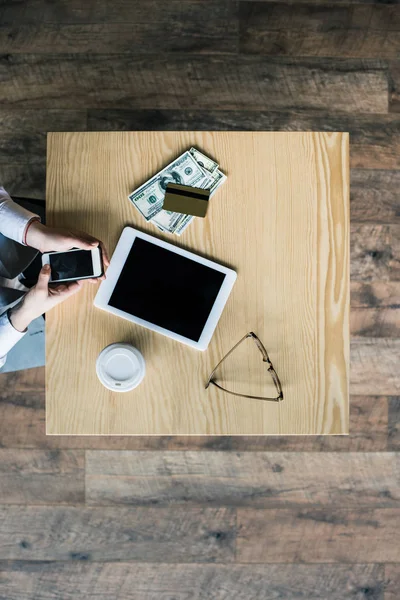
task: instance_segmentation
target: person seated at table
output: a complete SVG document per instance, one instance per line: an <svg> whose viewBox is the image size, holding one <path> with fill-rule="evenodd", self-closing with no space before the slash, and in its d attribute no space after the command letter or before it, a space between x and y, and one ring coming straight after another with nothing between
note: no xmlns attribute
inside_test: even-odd
<svg viewBox="0 0 400 600"><path fill-rule="evenodd" d="M24 337L31 322L82 289L84 283L79 281L49 286L50 266L47 265L40 269L36 284L29 288L29 281L20 275L34 260L38 253L53 251L64 251L74 248L90 250L99 245L101 246L105 268L109 265L108 255L101 241L85 233L77 233L67 230L49 227L41 223L40 217L14 202L4 188L0 186L0 372L6 361L7 354L16 343ZM85 280L95 284L98 279Z"/></svg>

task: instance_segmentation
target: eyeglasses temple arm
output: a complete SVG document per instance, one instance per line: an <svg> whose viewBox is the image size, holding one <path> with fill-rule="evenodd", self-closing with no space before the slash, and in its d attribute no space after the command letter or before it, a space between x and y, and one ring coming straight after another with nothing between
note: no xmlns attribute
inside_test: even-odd
<svg viewBox="0 0 400 600"><path fill-rule="evenodd" d="M241 338L225 356L221 359L212 372L206 385L205 388L206 389L208 388L213 377L213 376L223 361L240 345L243 341L249 337L254 337L252 336L256 335L251 332ZM221 386L216 386L219 387Z"/></svg>
<svg viewBox="0 0 400 600"><path fill-rule="evenodd" d="M257 396L253 396L239 393L232 392L224 388L214 381L210 380L209 384L210 383L226 393L227 393L233 396L236 396L244 398L262 400L264 401L279 402L283 399L283 395L281 391L280 395L276 398L269 398Z"/></svg>

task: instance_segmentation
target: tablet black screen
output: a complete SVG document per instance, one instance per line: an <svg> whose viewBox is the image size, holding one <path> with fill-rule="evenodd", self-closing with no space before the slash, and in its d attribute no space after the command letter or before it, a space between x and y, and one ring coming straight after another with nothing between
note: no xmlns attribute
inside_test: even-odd
<svg viewBox="0 0 400 600"><path fill-rule="evenodd" d="M197 342L199 340L212 308L225 278L225 274L139 238L135 239L110 300L109 305L158 326Z"/></svg>

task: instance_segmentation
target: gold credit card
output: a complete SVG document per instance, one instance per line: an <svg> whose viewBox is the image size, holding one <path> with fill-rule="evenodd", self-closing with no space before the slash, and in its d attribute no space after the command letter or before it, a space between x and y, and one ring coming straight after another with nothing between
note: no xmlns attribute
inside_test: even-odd
<svg viewBox="0 0 400 600"><path fill-rule="evenodd" d="M205 217L208 209L208 202L210 195L210 191L204 189L172 183L168 183L164 200L163 209L174 212L201 217Z"/></svg>

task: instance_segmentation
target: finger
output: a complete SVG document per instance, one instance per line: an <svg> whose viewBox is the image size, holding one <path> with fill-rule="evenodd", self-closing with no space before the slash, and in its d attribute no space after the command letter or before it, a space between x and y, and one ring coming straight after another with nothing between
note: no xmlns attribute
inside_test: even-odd
<svg viewBox="0 0 400 600"><path fill-rule="evenodd" d="M69 289L72 286L76 286L83 287L85 282L85 280L77 280L69 282L66 284Z"/></svg>
<svg viewBox="0 0 400 600"><path fill-rule="evenodd" d="M102 253L103 262L105 267L107 267L110 265L110 261L109 257L108 252L103 242L100 242L100 246Z"/></svg>
<svg viewBox="0 0 400 600"><path fill-rule="evenodd" d="M72 231L72 235L77 238L86 241L90 243L98 243L99 241L97 238L83 231Z"/></svg>
<svg viewBox="0 0 400 600"><path fill-rule="evenodd" d="M51 288L51 290L52 292L61 293L67 289L67 286L65 284L61 284Z"/></svg>
<svg viewBox="0 0 400 600"><path fill-rule="evenodd" d="M72 246L72 247L90 251L100 244L98 241L90 241L83 238L80 238L76 237L71 240Z"/></svg>
<svg viewBox="0 0 400 600"><path fill-rule="evenodd" d="M51 269L49 264L45 264L42 268L39 274L39 276L38 281L36 285L38 289L48 289L49 281L51 273Z"/></svg>
<svg viewBox="0 0 400 600"><path fill-rule="evenodd" d="M65 285L63 290L62 291L61 290L59 295L64 299L76 293L82 289L84 287L78 282L71 282L66 285Z"/></svg>

